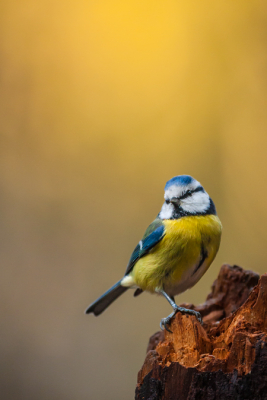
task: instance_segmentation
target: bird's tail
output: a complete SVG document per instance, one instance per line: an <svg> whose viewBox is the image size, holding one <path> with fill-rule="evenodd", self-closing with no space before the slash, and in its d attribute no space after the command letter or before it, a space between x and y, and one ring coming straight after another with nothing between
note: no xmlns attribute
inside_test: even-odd
<svg viewBox="0 0 267 400"><path fill-rule="evenodd" d="M121 280L120 280L88 307L85 312L86 314L93 313L96 317L100 314L114 301L129 288L121 286Z"/></svg>

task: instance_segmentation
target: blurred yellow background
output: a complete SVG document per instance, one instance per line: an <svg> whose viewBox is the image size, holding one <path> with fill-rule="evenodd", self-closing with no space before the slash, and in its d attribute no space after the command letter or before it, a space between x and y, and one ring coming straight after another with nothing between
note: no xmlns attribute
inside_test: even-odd
<svg viewBox="0 0 267 400"><path fill-rule="evenodd" d="M134 299L129 291L98 318L83 315L85 308L122 276L131 253L147 226L161 209L165 182L177 174L190 174L201 182L215 202L224 227L221 249L214 263L198 285L176 299L178 304L185 301L199 303L205 299L222 263L226 262L264 273L266 269L267 181L266 177L267 137L267 3L260 1L120 1L3 0L0 9L0 202L1 222L0 226L1 268L0 293L2 313L0 343L1 354L0 397L6 400L89 400L125 400L133 398L137 373L142 364L149 336L158 330L160 319L170 313L170 307L164 299L146 294Z"/></svg>

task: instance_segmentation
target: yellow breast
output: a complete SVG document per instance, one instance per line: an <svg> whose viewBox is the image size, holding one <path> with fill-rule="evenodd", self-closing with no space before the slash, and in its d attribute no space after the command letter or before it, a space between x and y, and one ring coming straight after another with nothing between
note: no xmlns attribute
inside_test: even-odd
<svg viewBox="0 0 267 400"><path fill-rule="evenodd" d="M209 215L205 216L195 216L185 217L175 220L164 220L165 230L165 235L161 241L145 256L138 260L133 269L131 274L136 284L144 290L154 292L156 288L163 288L167 286L176 285L191 277L194 273L194 268L197 268L198 264L201 260L203 249L205 249L206 255L203 274L207 269L213 260L218 250L220 242L222 226L218 217L214 215ZM188 282L188 287L193 285Z"/></svg>

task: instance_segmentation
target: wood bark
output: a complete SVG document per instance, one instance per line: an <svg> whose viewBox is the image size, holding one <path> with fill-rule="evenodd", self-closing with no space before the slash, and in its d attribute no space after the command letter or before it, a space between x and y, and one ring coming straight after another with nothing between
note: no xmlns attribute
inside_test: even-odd
<svg viewBox="0 0 267 400"><path fill-rule="evenodd" d="M144 364L139 372L135 400L256 400L267 400L267 273L260 277L256 273L244 270L237 266L223 265L217 279L214 283L205 303L201 305L183 304L185 307L197 310L202 314L204 325L200 324L194 316L185 315L177 313L170 326L172 333L165 331L154 334L150 339Z"/></svg>

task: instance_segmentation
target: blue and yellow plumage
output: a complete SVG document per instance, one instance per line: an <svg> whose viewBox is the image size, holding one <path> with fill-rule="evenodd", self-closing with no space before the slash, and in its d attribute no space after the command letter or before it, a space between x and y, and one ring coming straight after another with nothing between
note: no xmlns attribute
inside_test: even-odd
<svg viewBox="0 0 267 400"><path fill-rule="evenodd" d="M129 261L124 277L91 305L87 308L86 313L93 312L96 316L102 312L118 297L130 287L137 289L136 295L145 291L162 294L169 302L173 308L173 313L161 320L161 326L169 330L167 325L178 310L184 313L194 314L201 322L201 317L199 313L179 307L174 303L174 296L185 291L196 283L206 271L214 259L219 248L222 228L221 223L216 214L216 210L213 202L198 181L187 175L181 175L171 179L165 186L165 201L158 216L147 229L142 239L136 247Z"/></svg>

